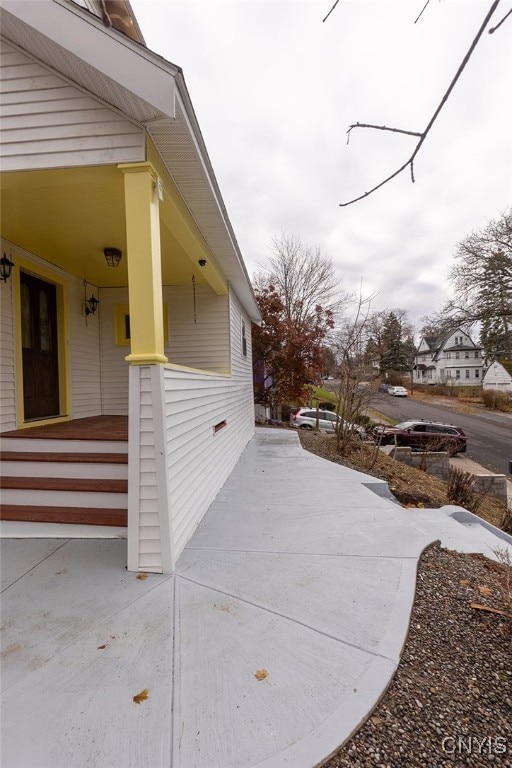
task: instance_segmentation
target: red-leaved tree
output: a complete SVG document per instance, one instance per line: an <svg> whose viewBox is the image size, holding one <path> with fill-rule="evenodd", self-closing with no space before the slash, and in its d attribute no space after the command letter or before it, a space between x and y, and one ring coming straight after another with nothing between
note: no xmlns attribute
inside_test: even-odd
<svg viewBox="0 0 512 768"><path fill-rule="evenodd" d="M255 401L273 406L284 402L302 403L307 401L309 394L309 385L319 380L323 368L324 354L324 342L333 325L333 315L331 309L324 309L318 303L307 316L298 317L288 310L283 299L272 284L256 286L255 291L263 321L261 326L253 328L253 356Z"/></svg>

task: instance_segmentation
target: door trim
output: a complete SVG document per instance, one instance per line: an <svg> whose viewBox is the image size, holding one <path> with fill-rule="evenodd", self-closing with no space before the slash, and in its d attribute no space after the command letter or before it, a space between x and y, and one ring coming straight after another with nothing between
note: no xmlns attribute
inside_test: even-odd
<svg viewBox="0 0 512 768"><path fill-rule="evenodd" d="M13 284L16 355L16 416L17 428L36 426L70 420L70 368L68 351L69 345L69 338L67 317L68 297L68 287L66 277L29 260L17 253L15 253L15 267L12 274ZM27 272L42 280L52 283L56 286L57 320L59 384L59 415L49 418L26 421L24 411L22 346L21 329L21 284L20 275L21 271Z"/></svg>

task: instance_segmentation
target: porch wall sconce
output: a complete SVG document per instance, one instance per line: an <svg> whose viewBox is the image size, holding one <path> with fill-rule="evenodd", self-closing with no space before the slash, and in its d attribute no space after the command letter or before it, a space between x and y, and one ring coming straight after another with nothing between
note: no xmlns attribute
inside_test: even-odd
<svg viewBox="0 0 512 768"><path fill-rule="evenodd" d="M84 298L83 311L85 318L85 323L87 326L87 319L89 315L94 315L96 311L99 301L93 294L87 299L87 281L84 279L83 283L84 287Z"/></svg>
<svg viewBox="0 0 512 768"><path fill-rule="evenodd" d="M107 247L103 250L106 262L109 267L118 267L122 257L122 251L116 248L112 247Z"/></svg>
<svg viewBox="0 0 512 768"><path fill-rule="evenodd" d="M207 262L206 259L200 259L198 262L198 264L202 267L204 267L205 266Z"/></svg>
<svg viewBox="0 0 512 768"><path fill-rule="evenodd" d="M5 282L11 277L12 271L12 267L16 265L7 257L5 251L3 256L0 260L0 266L1 264L0 273L0 278Z"/></svg>
<svg viewBox="0 0 512 768"><path fill-rule="evenodd" d="M85 313L87 316L90 315L94 315L99 301L94 295L90 295L92 296L87 300L87 305L85 308Z"/></svg>

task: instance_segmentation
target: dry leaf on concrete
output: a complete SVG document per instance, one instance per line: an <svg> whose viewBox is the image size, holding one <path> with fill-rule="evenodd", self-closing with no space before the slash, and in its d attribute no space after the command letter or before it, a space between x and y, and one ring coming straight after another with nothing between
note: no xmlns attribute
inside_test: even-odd
<svg viewBox="0 0 512 768"><path fill-rule="evenodd" d="M145 688L139 693L133 697L133 702L139 704L143 701L147 700L149 696L149 689Z"/></svg>
<svg viewBox="0 0 512 768"><path fill-rule="evenodd" d="M254 677L258 680L260 681L265 679L268 675L269 674L267 670L263 668L258 670L254 673Z"/></svg>

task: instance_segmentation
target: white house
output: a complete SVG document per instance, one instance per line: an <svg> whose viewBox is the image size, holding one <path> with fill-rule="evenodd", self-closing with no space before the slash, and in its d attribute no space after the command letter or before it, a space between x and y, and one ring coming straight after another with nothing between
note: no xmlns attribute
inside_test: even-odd
<svg viewBox="0 0 512 768"><path fill-rule="evenodd" d="M494 360L489 366L483 378L482 384L484 389L494 389L507 392L512 392L512 360L502 360L500 361Z"/></svg>
<svg viewBox="0 0 512 768"><path fill-rule="evenodd" d="M457 329L439 338L429 337L423 337L417 349L414 361L414 382L424 384L448 383L456 386L481 385L483 371L482 348L474 343L469 335Z"/></svg>
<svg viewBox="0 0 512 768"><path fill-rule="evenodd" d="M180 553L253 434L254 422L250 328L261 317L180 69L147 49L127 0L37 0L2 0L0 11L3 97L1 200L1 326L3 494L2 519L127 525L127 560L129 569L171 573Z"/></svg>

